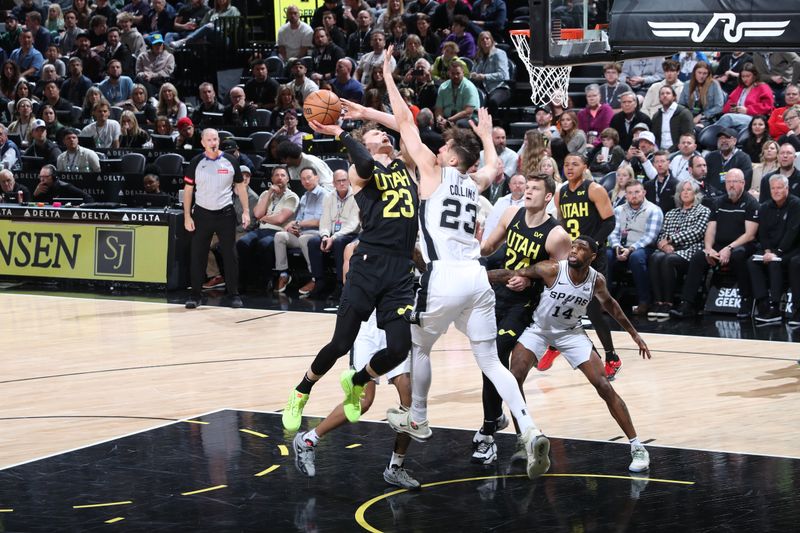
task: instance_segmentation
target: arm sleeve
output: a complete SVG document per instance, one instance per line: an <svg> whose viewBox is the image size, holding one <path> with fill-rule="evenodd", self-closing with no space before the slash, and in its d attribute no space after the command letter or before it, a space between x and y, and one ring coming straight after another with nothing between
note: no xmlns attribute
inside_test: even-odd
<svg viewBox="0 0 800 533"><path fill-rule="evenodd" d="M602 220L600 224L595 232L592 236L601 247L604 244L615 227L616 219L614 215L613 215L603 220Z"/></svg>
<svg viewBox="0 0 800 533"><path fill-rule="evenodd" d="M374 167L374 160L364 145L353 139L350 134L343 134L340 139L350 155L355 166L358 176L362 179L366 180L371 179Z"/></svg>

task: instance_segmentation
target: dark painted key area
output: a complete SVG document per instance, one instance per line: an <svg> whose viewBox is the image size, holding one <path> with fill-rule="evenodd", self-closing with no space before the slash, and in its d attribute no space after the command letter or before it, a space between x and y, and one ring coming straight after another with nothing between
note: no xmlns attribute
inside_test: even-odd
<svg viewBox="0 0 800 533"><path fill-rule="evenodd" d="M61 531L428 531L795 531L800 517L800 460L650 446L651 468L648 477L628 473L629 445L552 438L551 473L533 482L524 475L524 462L508 463L516 445L514 435L498 435L499 467L490 469L470 464L472 431L436 428L430 443L412 443L405 465L424 486L418 493L386 485L381 476L392 451L394 435L385 423L367 422L349 425L326 436L317 448L317 477L307 478L295 468L290 436L284 436L279 415L225 410L0 471L0 530L8 532ZM306 418L304 428L318 424L318 419Z"/></svg>

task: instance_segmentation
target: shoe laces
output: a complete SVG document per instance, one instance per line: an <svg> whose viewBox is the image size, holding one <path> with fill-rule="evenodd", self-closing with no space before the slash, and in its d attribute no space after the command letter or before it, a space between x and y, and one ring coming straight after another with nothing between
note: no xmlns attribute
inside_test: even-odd
<svg viewBox="0 0 800 533"><path fill-rule="evenodd" d="M398 481L403 482L410 484L412 483L412 478L405 469L401 466L395 465L391 465L391 471L393 475Z"/></svg>
<svg viewBox="0 0 800 533"><path fill-rule="evenodd" d="M632 452L632 456L634 460L645 460L645 458L647 454L647 452L645 448L641 446L637 446L633 448Z"/></svg>
<svg viewBox="0 0 800 533"><path fill-rule="evenodd" d="M493 441L487 441L483 440L476 443L476 453L481 454L488 454L492 447L494 443Z"/></svg>

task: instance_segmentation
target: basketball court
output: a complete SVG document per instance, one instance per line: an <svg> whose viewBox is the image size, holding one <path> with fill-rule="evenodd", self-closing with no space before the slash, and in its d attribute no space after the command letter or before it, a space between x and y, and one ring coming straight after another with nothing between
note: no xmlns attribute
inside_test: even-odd
<svg viewBox="0 0 800 533"><path fill-rule="evenodd" d="M628 473L629 446L592 388L560 358L548 372L531 374L524 388L535 420L553 440L551 473L535 483L525 477L523 463L510 463L516 437L506 431L498 437L499 461L495 470L470 464L472 434L481 421L480 376L464 336L452 330L434 347L430 415L435 437L427 444L412 443L406 465L424 486L417 494L386 485L381 475L391 453L394 434L382 420L397 398L393 388L379 386L376 402L362 423L345 426L320 441L316 477L310 480L295 470L290 436L283 433L279 416L285 397L331 332L335 316L329 311L297 312L304 304L293 295L268 302L245 299L247 310L205 306L194 312L155 296L147 301L2 292L0 300L9 318L38 332L37 341L6 335L2 367L3 413L0 521L5 531L97 530L113 528L150 531L311 530L429 531L444 528L526 530L536 527L612 529L711 529L722 523L728 529L789 530L800 516L795 496L800 486L800 467L795 428L800 427L796 406L800 387L800 347L795 343L646 333L654 358L640 361L627 334L613 333L625 365L614 386L625 399L652 459L648 477ZM313 391L303 427L311 428L342 398L336 377L347 363L343 359Z"/></svg>

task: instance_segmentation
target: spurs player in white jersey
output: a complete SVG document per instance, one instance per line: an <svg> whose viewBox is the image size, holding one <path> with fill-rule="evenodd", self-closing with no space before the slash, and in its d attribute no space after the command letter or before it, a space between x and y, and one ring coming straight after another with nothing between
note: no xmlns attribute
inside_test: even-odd
<svg viewBox="0 0 800 533"><path fill-rule="evenodd" d="M427 440L431 435L427 415L427 399L431 381L430 351L434 343L452 323L469 337L474 356L482 372L491 380L519 423L528 456L527 473L533 479L549 470L549 441L536 426L529 414L523 397L512 374L499 360L496 345L495 298L484 267L479 263L480 245L475 235L479 193L488 187L496 173L497 154L492 140L492 119L484 107L478 111L478 125L470 120L471 129L451 128L446 134L446 143L437 155L431 152L421 140L411 112L395 85L390 60L385 60L383 65L387 88L401 138L418 169L419 179L421 252L429 268L422 279L416 302L419 324L412 328L412 404L409 412L391 408L387 413L388 421L395 431L406 433L417 440ZM480 148L479 138L483 146L486 165L469 176L465 173L478 159ZM390 45L384 57L391 58L393 49Z"/></svg>
<svg viewBox="0 0 800 533"><path fill-rule="evenodd" d="M545 286L534 314L534 321L520 336L517 347L522 346L530 352L515 349L512 358L512 370L521 387L531 366L532 358L542 355L549 346L554 346L573 367L581 370L606 403L611 414L630 441L632 461L629 466L629 471L642 472L649 469L649 454L639 440L626 405L607 379L601 358L581 325L581 318L593 297L597 298L603 308L631 335L643 358L650 359L651 355L647 346L608 291L604 277L590 266L597 254L597 243L589 236L579 236L573 243L567 260L557 261L543 261L521 270L494 270L489 273L490 280L497 283L507 282L516 276L544 280Z"/></svg>

